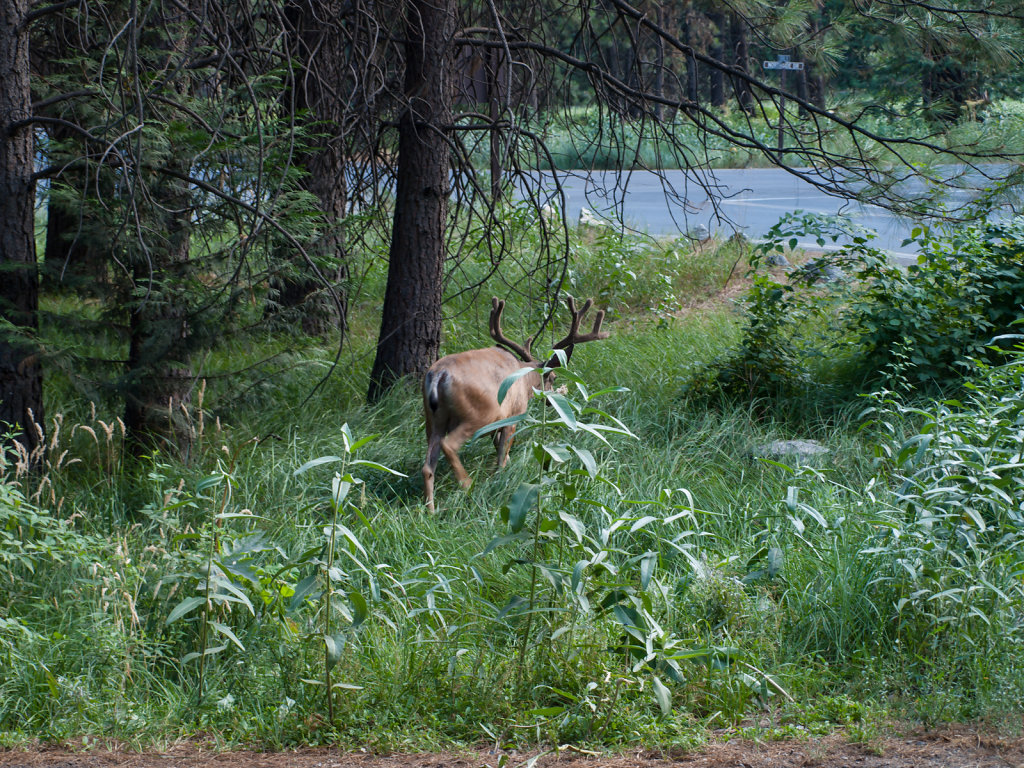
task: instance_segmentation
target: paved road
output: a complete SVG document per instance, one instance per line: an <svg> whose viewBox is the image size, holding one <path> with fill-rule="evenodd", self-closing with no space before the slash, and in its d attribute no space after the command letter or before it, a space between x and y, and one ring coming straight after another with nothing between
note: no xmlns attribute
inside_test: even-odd
<svg viewBox="0 0 1024 768"><path fill-rule="evenodd" d="M862 205L829 195L790 173L777 169L739 169L708 172L705 182L717 185L717 204L710 201L704 185L683 171L664 171L664 182L653 172L633 172L627 179L612 172L597 173L590 181L581 175L571 176L563 181L568 221L575 223L583 207L612 218L615 200L619 199L627 225L654 235L671 235L704 227L710 232L728 236L737 230L752 239L760 238L787 212L798 210L824 214L845 213L856 222L877 232L876 246L888 251L900 262L909 263L916 259L914 245L903 246L916 222L897 218L880 207ZM803 245L818 248L809 238Z"/></svg>

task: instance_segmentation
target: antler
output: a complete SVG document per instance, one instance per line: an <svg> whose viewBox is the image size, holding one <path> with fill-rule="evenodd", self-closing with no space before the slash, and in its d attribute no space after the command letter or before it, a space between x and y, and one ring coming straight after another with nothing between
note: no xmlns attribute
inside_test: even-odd
<svg viewBox="0 0 1024 768"><path fill-rule="evenodd" d="M577 312L574 299L570 296L566 298L566 303L572 316L570 330L566 337L552 347L556 350L560 349L566 350L567 356L571 354L573 347L577 344L610 337L609 333L600 331L605 314L605 310L600 310L596 315L592 331L588 334L580 335L578 331L581 321L593 304L593 299L588 299L581 310Z"/></svg>
<svg viewBox="0 0 1024 768"><path fill-rule="evenodd" d="M505 305L505 301L492 296L492 309L489 324L490 334L497 344L517 355L526 363L537 363L530 350L533 337L528 337L524 345L520 345L506 338L502 331L500 323L502 313Z"/></svg>

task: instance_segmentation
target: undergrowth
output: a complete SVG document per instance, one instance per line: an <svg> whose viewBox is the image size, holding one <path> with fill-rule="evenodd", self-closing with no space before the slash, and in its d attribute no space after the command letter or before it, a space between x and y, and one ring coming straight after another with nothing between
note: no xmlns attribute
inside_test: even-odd
<svg viewBox="0 0 1024 768"><path fill-rule="evenodd" d="M728 304L696 311L693 290L715 293L746 270L740 243L695 254L676 243L650 245L589 233L574 239L573 289L615 310L610 339L581 348L559 380L567 391L541 394L519 429L509 466L495 474L488 439L474 440L463 453L475 486L465 493L446 470L438 474L438 514L426 515L419 472L425 449L416 387L398 386L376 407L361 401L370 338L351 338L343 367L312 392L310 371L328 372L334 351L314 344L292 350L294 365L268 379L211 383L197 400L195 450L187 462L159 453L128 463L117 417L85 408L50 425L45 472L28 475L21 457L4 455L0 474L0 742L100 734L142 745L204 732L238 745L348 744L383 750L478 744L692 745L710 728L746 728L765 711L780 725L818 733L840 725L865 734L894 713L936 722L1020 711L1024 677L1019 620L1022 605L1021 408L1024 354L978 363L960 400L931 403L890 388L807 412L807 388L730 402L693 397L693 377L743 343L743 324ZM794 437L818 439L830 453L808 465L755 458L767 441ZM450 323L452 349L486 342L471 308ZM66 390L53 388L47 411L61 413ZM238 362L265 350L220 350ZM528 308L510 321L527 327L537 316Z"/></svg>

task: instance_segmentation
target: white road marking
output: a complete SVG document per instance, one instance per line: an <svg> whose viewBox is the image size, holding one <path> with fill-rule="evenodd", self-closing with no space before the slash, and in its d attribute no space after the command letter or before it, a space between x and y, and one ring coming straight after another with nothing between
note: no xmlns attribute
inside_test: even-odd
<svg viewBox="0 0 1024 768"><path fill-rule="evenodd" d="M833 203L835 199L824 195L813 197L773 197L753 198L733 197L720 200L718 204L746 205L753 202L756 207L771 208L776 206L756 205L757 203L772 202L795 202L807 205L819 205L830 211L836 207ZM858 208L867 209L886 210L881 206L869 203L858 203Z"/></svg>
<svg viewBox="0 0 1024 768"><path fill-rule="evenodd" d="M724 200L719 202L720 205L728 203L754 208L792 210L791 206L774 204L776 205L752 202L745 200ZM814 206L818 207L818 212L832 212L832 207L825 206L819 201L808 201L799 206L802 210L806 210Z"/></svg>
<svg viewBox="0 0 1024 768"><path fill-rule="evenodd" d="M750 202L789 201L799 201L804 198L798 196L794 197L770 197L754 198L734 197L724 198L718 202L724 203L743 204Z"/></svg>

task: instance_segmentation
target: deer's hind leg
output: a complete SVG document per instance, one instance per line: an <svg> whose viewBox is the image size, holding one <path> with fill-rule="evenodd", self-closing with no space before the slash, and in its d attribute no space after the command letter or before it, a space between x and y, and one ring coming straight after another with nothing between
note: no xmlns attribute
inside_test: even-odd
<svg viewBox="0 0 1024 768"><path fill-rule="evenodd" d="M440 440L441 449L451 465L458 481L463 488L469 488L472 482L458 456L458 451L469 439L476 430L470 425L460 424Z"/></svg>
<svg viewBox="0 0 1024 768"><path fill-rule="evenodd" d="M509 451L513 442L516 425L512 424L502 428L496 431L494 437L494 443L497 453L497 465L499 469L505 466L507 462Z"/></svg>
<svg viewBox="0 0 1024 768"><path fill-rule="evenodd" d="M426 459L422 469L427 507L430 513L435 512L434 499L434 479L441 451L441 443L444 436L442 429L435 425L433 415L428 409L425 414L425 425L428 447Z"/></svg>
<svg viewBox="0 0 1024 768"><path fill-rule="evenodd" d="M426 460L422 468L422 473L424 480L424 488L428 510L431 514L435 511L434 500L434 481L437 465L440 457L441 447L441 437L434 433L432 434L428 426L428 450Z"/></svg>

